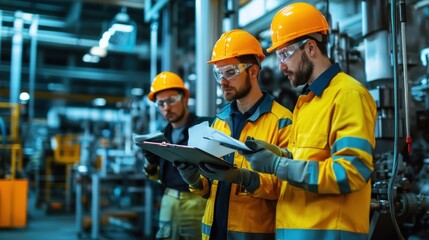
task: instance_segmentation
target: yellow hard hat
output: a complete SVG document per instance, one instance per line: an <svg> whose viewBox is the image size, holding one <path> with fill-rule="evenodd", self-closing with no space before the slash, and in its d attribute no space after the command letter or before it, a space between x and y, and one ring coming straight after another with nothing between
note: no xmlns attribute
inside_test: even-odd
<svg viewBox="0 0 429 240"><path fill-rule="evenodd" d="M265 57L261 46L258 40L253 36L249 33L243 30L235 29L236 30L231 30L222 34L218 41L216 43L213 48L211 60L206 63L213 64L218 61L222 60L236 57L244 55L257 55L261 63Z"/></svg>
<svg viewBox="0 0 429 240"><path fill-rule="evenodd" d="M161 72L156 76L152 82L151 89L150 87L150 92L148 95L149 100L155 102L155 94L161 91L169 89L182 89L185 95L185 98L189 96L189 90L184 86L184 82L183 81L177 74L170 72Z"/></svg>
<svg viewBox="0 0 429 240"><path fill-rule="evenodd" d="M280 46L290 41L309 34L318 33L325 35L327 34L327 30L329 30L329 26L325 18L321 12L311 4L300 2L291 4L278 11L273 18L271 25L271 34L272 46L266 50L270 53Z"/></svg>

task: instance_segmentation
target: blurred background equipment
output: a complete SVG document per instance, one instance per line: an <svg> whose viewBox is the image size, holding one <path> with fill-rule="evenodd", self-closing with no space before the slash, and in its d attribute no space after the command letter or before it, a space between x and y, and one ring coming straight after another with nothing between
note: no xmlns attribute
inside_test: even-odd
<svg viewBox="0 0 429 240"><path fill-rule="evenodd" d="M0 1L0 239L10 239L20 233L21 239L34 239L35 235L58 240L58 234L75 239L81 238L104 239L154 239L162 189L161 185L148 180L143 173L145 159L139 148L132 142L132 133L145 134L162 129L166 122L147 98L151 81L159 72L170 71L178 73L190 91L189 110L201 116L214 116L226 103L207 62L210 58L210 50L222 33L233 28L241 28L255 35L265 50L270 45L269 26L275 13L284 6L292 2L287 0L223 0L217 1L195 0L66 0L62 1L40 0ZM378 116L375 132L377 139L374 160L370 235L370 239L429 239L429 34L429 2L425 0L306 0L323 11L331 26L328 52L332 61L338 62L344 71L352 75L368 88L377 104ZM272 94L282 104L292 110L301 90L292 88L288 80L278 69L278 61L275 55L265 53L267 58L263 61L260 80L261 88ZM40 235L40 229L48 229Z"/></svg>

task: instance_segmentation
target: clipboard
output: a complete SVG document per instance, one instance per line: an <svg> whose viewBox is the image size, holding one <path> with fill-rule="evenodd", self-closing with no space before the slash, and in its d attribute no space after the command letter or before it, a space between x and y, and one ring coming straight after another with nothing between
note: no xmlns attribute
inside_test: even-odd
<svg viewBox="0 0 429 240"><path fill-rule="evenodd" d="M171 162L177 161L190 163L198 165L200 162L216 164L217 165L230 168L234 168L233 164L226 161L225 160L210 154L198 148L184 145L172 144L164 142L160 143L147 141L136 141L136 145L146 151L151 152Z"/></svg>

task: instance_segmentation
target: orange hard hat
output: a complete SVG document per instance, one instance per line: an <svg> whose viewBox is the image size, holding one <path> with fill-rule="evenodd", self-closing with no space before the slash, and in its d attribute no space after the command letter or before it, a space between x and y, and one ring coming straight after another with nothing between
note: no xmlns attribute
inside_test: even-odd
<svg viewBox="0 0 429 240"><path fill-rule="evenodd" d="M255 55L259 57L261 63L265 57L261 46L258 40L254 36L247 32L239 29L234 29L236 30L231 30L222 34L218 41L216 43L213 48L211 60L206 63L213 64L219 61L244 55Z"/></svg>
<svg viewBox="0 0 429 240"><path fill-rule="evenodd" d="M185 98L189 96L189 91L184 85L184 83L182 79L177 74L170 72L161 72L156 76L152 82L152 84L150 89L150 93L148 95L149 100L155 102L155 94L161 91L169 89L182 89L185 95Z"/></svg>
<svg viewBox="0 0 429 240"><path fill-rule="evenodd" d="M320 11L312 5L307 3L299 2L288 5L276 13L271 23L271 33L272 46L266 50L270 52L290 41L309 34L320 33L326 36L329 29L328 23Z"/></svg>

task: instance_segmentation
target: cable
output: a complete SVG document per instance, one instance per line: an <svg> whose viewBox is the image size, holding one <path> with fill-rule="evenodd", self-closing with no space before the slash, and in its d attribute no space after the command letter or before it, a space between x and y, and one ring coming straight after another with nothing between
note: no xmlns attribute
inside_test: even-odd
<svg viewBox="0 0 429 240"><path fill-rule="evenodd" d="M395 207L395 200L393 194L395 180L398 172L398 128L399 123L398 118L399 113L398 104L398 87L397 64L397 51L396 47L397 43L396 38L396 2L395 0L390 0L391 20L391 27L392 49L393 70L394 86L394 146L393 161L392 172L391 177L388 184L388 189L387 193L388 197L389 207L391 219L396 232L400 240L404 239L398 225L396 220Z"/></svg>

